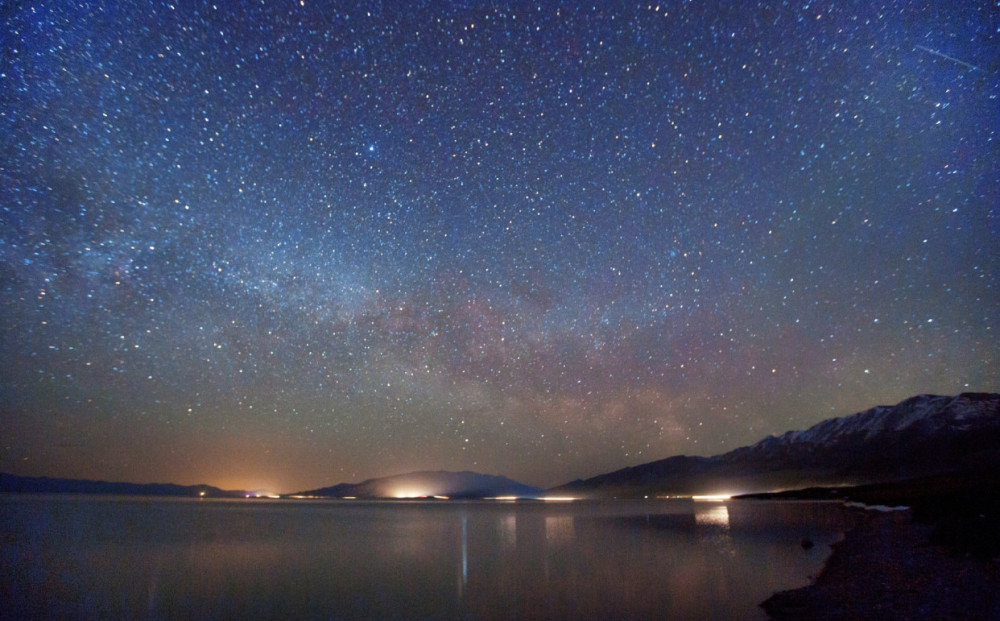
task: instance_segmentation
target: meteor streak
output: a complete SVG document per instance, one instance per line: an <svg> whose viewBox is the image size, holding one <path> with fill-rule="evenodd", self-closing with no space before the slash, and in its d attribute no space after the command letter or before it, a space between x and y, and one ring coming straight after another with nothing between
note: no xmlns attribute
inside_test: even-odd
<svg viewBox="0 0 1000 621"><path fill-rule="evenodd" d="M940 57L954 62L964 66L972 70L976 70L979 67L966 62L933 49L920 45L915 45L915 48Z"/></svg>

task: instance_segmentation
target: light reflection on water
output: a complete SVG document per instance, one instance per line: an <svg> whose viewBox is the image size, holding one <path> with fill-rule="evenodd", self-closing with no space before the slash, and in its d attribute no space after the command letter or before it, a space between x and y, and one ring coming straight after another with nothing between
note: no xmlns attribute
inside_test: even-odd
<svg viewBox="0 0 1000 621"><path fill-rule="evenodd" d="M653 501L549 504L466 502L216 501L74 497L0 496L0 577L3 601L12 618L204 618L432 618L436 619L607 618L762 619L758 603L776 591L803 585L818 571L830 549L825 545L839 538L851 516L837 505L800 503ZM806 551L799 544L806 536L818 545Z"/></svg>
<svg viewBox="0 0 1000 621"><path fill-rule="evenodd" d="M720 527L728 531L729 527L729 513L728 508L724 503L703 508L699 506L695 512L695 520L697 525L704 526L713 526Z"/></svg>

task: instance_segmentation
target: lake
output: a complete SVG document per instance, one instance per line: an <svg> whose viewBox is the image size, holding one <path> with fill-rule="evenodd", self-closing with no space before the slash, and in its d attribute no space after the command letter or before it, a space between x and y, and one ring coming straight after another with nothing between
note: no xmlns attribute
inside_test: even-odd
<svg viewBox="0 0 1000 621"><path fill-rule="evenodd" d="M765 619L757 605L776 591L807 585L829 555L829 547L853 522L855 514L837 504L751 501L701 502L674 500L567 502L260 500L217 500L62 496L0 495L1 578L4 618L226 619ZM808 550L800 544L806 537L816 544Z"/></svg>

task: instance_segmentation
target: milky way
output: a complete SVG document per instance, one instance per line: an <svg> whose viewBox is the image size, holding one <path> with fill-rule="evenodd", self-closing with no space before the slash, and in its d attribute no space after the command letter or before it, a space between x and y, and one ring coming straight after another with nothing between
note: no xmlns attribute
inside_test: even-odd
<svg viewBox="0 0 1000 621"><path fill-rule="evenodd" d="M0 81L0 196L2 236L0 470L21 474L187 483L288 491L420 469L477 470L547 486L676 454L713 455L776 433L921 393L999 389L1000 182L1000 12L984 3L791 3L665 2L661 4L444 2L143 2L12 2L4 6Z"/></svg>

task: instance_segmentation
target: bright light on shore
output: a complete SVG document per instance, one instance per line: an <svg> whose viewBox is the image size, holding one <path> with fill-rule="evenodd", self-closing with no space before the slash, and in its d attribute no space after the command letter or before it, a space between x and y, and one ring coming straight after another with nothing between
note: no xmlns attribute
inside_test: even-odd
<svg viewBox="0 0 1000 621"><path fill-rule="evenodd" d="M540 499L547 502L569 502L577 500L577 498L573 497L549 496L545 496Z"/></svg>
<svg viewBox="0 0 1000 621"><path fill-rule="evenodd" d="M433 495L427 491L415 489L409 489L399 490L393 493L391 497L398 499L413 499L426 498Z"/></svg>
<svg viewBox="0 0 1000 621"><path fill-rule="evenodd" d="M695 501L723 501L731 499L732 495L695 495L690 498Z"/></svg>

